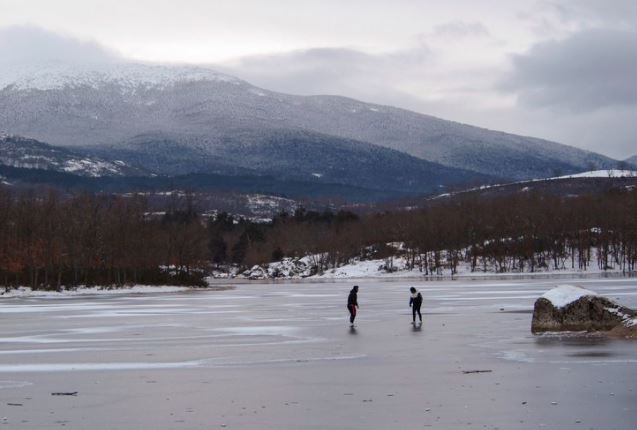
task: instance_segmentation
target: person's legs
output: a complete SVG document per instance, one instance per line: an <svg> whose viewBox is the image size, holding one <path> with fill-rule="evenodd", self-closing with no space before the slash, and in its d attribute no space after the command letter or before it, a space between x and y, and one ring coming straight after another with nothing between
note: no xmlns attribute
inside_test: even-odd
<svg viewBox="0 0 637 430"><path fill-rule="evenodd" d="M415 305L413 306L412 307L412 322L415 323L416 319L416 312L417 310Z"/></svg>
<svg viewBox="0 0 637 430"><path fill-rule="evenodd" d="M417 311L419 318L419 320L422 324L422 317L420 309L420 306L418 306L415 310ZM415 311L414 313L414 323L415 321Z"/></svg>
<svg viewBox="0 0 637 430"><path fill-rule="evenodd" d="M347 307L350 313L350 323L353 324L356 316L356 307L353 305Z"/></svg>

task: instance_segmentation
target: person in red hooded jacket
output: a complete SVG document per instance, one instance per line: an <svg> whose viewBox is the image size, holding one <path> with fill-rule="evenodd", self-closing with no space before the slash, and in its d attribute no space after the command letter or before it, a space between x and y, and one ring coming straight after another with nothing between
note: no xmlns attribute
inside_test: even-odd
<svg viewBox="0 0 637 430"><path fill-rule="evenodd" d="M347 307L350 314L350 325L354 327L354 322L357 312L358 305L357 298L358 286L354 286L350 292L348 296Z"/></svg>

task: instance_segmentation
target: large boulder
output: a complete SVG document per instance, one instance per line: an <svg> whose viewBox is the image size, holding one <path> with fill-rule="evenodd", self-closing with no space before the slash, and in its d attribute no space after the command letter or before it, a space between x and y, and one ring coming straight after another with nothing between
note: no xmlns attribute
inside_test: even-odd
<svg viewBox="0 0 637 430"><path fill-rule="evenodd" d="M564 331L608 331L622 329L621 332L632 333L637 332L637 311L621 306L606 298L599 295L595 292L571 285L562 285L547 292L535 302L531 329L533 333Z"/></svg>

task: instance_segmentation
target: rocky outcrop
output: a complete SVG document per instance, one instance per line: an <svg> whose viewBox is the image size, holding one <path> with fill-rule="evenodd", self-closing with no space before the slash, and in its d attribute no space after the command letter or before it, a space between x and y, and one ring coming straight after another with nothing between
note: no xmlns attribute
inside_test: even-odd
<svg viewBox="0 0 637 430"><path fill-rule="evenodd" d="M316 273L316 269L304 259L292 258L285 258L278 262L270 263L264 266L256 265L240 274L242 277L253 280L274 279L280 278L287 279L295 279L308 277Z"/></svg>
<svg viewBox="0 0 637 430"><path fill-rule="evenodd" d="M637 313L633 310L619 305L608 299L588 290L572 286L559 286L543 295L535 303L531 328L533 333L568 331L612 331L631 333L637 331Z"/></svg>

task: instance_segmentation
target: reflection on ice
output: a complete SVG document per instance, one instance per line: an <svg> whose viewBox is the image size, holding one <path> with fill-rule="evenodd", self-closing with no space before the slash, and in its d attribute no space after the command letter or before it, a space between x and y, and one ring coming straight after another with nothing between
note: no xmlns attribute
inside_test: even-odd
<svg viewBox="0 0 637 430"><path fill-rule="evenodd" d="M277 364L300 363L298 364L325 361L338 361L362 359L368 356L364 354L358 354L356 355L324 356L322 357L294 358L286 358L266 360L247 361L230 363L230 362L217 364L211 367L240 367L253 366Z"/></svg>
<svg viewBox="0 0 637 430"><path fill-rule="evenodd" d="M222 331L233 335L250 336L290 336L298 331L298 327L286 326L250 326L246 327L230 327L218 329L213 329L216 331Z"/></svg>
<svg viewBox="0 0 637 430"><path fill-rule="evenodd" d="M536 361L535 359L530 357L523 351L512 350L510 351L503 351L499 353L499 358L510 361L520 362L527 363L532 363Z"/></svg>
<svg viewBox="0 0 637 430"><path fill-rule="evenodd" d="M550 364L562 365L583 364L602 365L625 364L637 364L637 359L608 359L604 360L551 360L546 362Z"/></svg>
<svg viewBox="0 0 637 430"><path fill-rule="evenodd" d="M534 339L536 344L544 347L549 346L554 346L558 347L567 346L580 346L589 347L609 344L612 341L608 338L603 336L589 334L585 332L566 332L562 333L545 333L535 336Z"/></svg>
<svg viewBox="0 0 637 430"><path fill-rule="evenodd" d="M101 348L51 348L49 349L26 349L10 350L6 350L0 351L0 355L8 355L31 354L43 354L58 353L77 352L100 351L105 350Z"/></svg>

